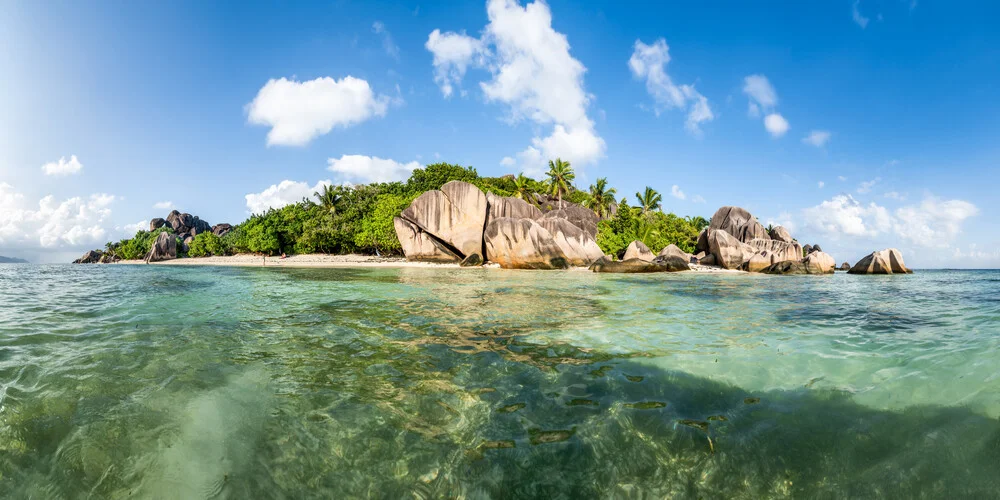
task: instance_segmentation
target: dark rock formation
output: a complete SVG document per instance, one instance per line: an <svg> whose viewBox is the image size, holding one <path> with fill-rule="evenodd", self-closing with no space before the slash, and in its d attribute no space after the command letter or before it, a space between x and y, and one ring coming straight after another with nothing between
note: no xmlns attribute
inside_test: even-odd
<svg viewBox="0 0 1000 500"><path fill-rule="evenodd" d="M91 250L86 252L82 257L72 262L75 264L90 264L99 263L102 256L103 256L103 252L95 250Z"/></svg>
<svg viewBox="0 0 1000 500"><path fill-rule="evenodd" d="M143 259L147 262L156 262L174 259L177 257L177 245L175 236L167 233L160 233L157 237L150 250Z"/></svg>
<svg viewBox="0 0 1000 500"><path fill-rule="evenodd" d="M851 269L851 265L847 262L843 262L839 269L842 271L848 271Z"/></svg>
<svg viewBox="0 0 1000 500"><path fill-rule="evenodd" d="M166 224L166 220L162 218L155 218L150 221L150 227L149 231L151 232L162 227Z"/></svg>
<svg viewBox="0 0 1000 500"><path fill-rule="evenodd" d="M642 273L675 272L689 270L688 264L678 257L673 256L669 257L657 257L651 262L636 258L619 261L612 261L606 258L602 258L591 265L590 270L600 273Z"/></svg>
<svg viewBox="0 0 1000 500"><path fill-rule="evenodd" d="M217 224L211 227L211 232L217 236L221 237L224 236L232 230L233 226L227 223L220 223L222 224Z"/></svg>

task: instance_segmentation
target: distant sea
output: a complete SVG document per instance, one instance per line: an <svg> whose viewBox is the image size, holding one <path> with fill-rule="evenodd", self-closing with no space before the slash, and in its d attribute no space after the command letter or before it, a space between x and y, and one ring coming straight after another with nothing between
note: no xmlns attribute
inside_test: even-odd
<svg viewBox="0 0 1000 500"><path fill-rule="evenodd" d="M910 276L778 276L707 274L618 275L485 269L288 269L134 266L0 265L0 498L610 498L997 498L1000 493L1000 271L922 271Z"/></svg>

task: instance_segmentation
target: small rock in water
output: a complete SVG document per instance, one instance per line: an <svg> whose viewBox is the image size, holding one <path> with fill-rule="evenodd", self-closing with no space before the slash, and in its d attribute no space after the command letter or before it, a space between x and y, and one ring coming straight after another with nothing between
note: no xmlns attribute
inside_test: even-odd
<svg viewBox="0 0 1000 500"><path fill-rule="evenodd" d="M575 434L575 428L571 430L542 431L537 429L529 429L530 441L532 445L545 444L560 442L567 440Z"/></svg>
<svg viewBox="0 0 1000 500"><path fill-rule="evenodd" d="M657 401L643 401L645 402L627 403L624 406L627 408L638 409L642 410L663 408L666 407L666 403Z"/></svg>
<svg viewBox="0 0 1000 500"><path fill-rule="evenodd" d="M637 383L643 381L645 377L641 376L635 376L625 375L625 377L628 381Z"/></svg>
<svg viewBox="0 0 1000 500"><path fill-rule="evenodd" d="M704 421L700 421L689 419L682 419L677 422L683 425L698 429L707 433L709 426L708 422Z"/></svg>
<svg viewBox="0 0 1000 500"><path fill-rule="evenodd" d="M565 404L568 406L599 406L599 402L587 399L572 399Z"/></svg>
<svg viewBox="0 0 1000 500"><path fill-rule="evenodd" d="M727 421L728 419L723 415L712 415L714 416L710 416L706 419L709 421Z"/></svg>
<svg viewBox="0 0 1000 500"><path fill-rule="evenodd" d="M510 405L504 406L495 410L499 413L512 413L519 410L524 408L527 405L524 403L516 403Z"/></svg>
<svg viewBox="0 0 1000 500"><path fill-rule="evenodd" d="M760 398L748 397L744 399L744 403L747 404L756 404L760 402Z"/></svg>

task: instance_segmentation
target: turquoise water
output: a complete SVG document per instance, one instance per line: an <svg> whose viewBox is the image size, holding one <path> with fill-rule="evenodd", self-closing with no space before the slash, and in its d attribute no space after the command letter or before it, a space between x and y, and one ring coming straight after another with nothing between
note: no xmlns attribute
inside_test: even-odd
<svg viewBox="0 0 1000 500"><path fill-rule="evenodd" d="M1000 479L1000 271L924 271L911 276L600 275L584 272L521 272L475 269L295 269L0 265L0 498L439 498L443 497L648 498L997 498Z"/></svg>

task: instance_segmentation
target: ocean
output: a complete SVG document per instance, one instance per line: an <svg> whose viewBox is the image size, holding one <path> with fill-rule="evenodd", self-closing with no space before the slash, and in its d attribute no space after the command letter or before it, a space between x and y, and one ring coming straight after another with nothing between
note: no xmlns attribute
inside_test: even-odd
<svg viewBox="0 0 1000 500"><path fill-rule="evenodd" d="M1000 271L921 271L905 276L776 276L698 273L630 275L485 269L287 269L163 266L0 265L0 498L953 498L1000 497Z"/></svg>

